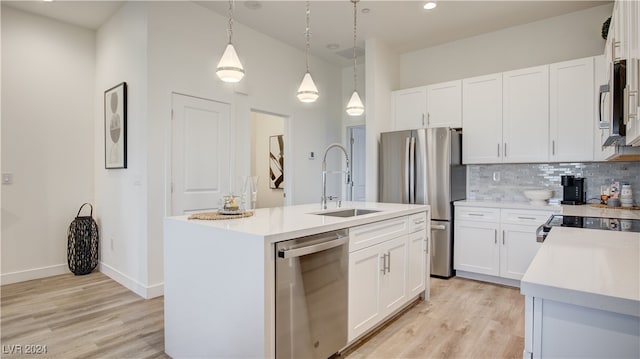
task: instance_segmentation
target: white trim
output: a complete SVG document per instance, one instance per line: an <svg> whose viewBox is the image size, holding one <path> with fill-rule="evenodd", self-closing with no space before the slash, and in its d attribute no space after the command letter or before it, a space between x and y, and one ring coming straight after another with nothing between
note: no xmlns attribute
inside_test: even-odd
<svg viewBox="0 0 640 359"><path fill-rule="evenodd" d="M155 284L151 286L147 286L126 275L114 268L103 262L100 262L99 267L99 271L106 275L112 279L143 298L148 299L163 295L164 290L163 283Z"/></svg>
<svg viewBox="0 0 640 359"><path fill-rule="evenodd" d="M68 269L67 264L60 264L56 265L43 267L8 273L5 273L0 276L0 282L2 285L9 284L26 281L59 275L69 273L71 272Z"/></svg>
<svg viewBox="0 0 640 359"><path fill-rule="evenodd" d="M516 287L520 288L520 281L512 279L494 276L469 272L464 271L456 270L456 276L458 277L475 280L487 282L504 285Z"/></svg>

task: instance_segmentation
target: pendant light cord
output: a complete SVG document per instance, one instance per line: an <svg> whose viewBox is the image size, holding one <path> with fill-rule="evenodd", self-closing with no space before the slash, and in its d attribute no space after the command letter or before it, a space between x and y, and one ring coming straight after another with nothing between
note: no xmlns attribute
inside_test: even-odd
<svg viewBox="0 0 640 359"><path fill-rule="evenodd" d="M228 18L228 40L230 45L232 43L232 39L233 13L233 5L234 0L229 0Z"/></svg>
<svg viewBox="0 0 640 359"><path fill-rule="evenodd" d="M306 41L306 71L309 72L309 62L310 40L310 3L308 0L306 3L306 29L305 33Z"/></svg>
<svg viewBox="0 0 640 359"><path fill-rule="evenodd" d="M353 57L354 79L354 91L358 90L357 89L357 80L356 59L356 45L357 23L357 2L360 0L350 0L353 2L354 6L354 25L353 29L354 33L353 38Z"/></svg>

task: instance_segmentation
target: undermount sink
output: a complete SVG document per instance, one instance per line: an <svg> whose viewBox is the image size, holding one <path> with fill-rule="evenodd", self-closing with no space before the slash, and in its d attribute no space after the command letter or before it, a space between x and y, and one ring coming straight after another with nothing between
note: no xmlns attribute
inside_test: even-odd
<svg viewBox="0 0 640 359"><path fill-rule="evenodd" d="M339 217L350 217L368 214L380 212L379 210L361 209L355 209L348 209L326 212L318 212L313 214L326 216Z"/></svg>

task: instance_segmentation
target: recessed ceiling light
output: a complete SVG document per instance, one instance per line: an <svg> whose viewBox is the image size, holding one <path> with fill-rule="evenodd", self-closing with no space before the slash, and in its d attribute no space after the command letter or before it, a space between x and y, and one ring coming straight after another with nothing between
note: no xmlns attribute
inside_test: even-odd
<svg viewBox="0 0 640 359"><path fill-rule="evenodd" d="M330 50L334 50L340 48L340 45L335 43L331 43L327 45L326 44L326 48Z"/></svg>
<svg viewBox="0 0 640 359"><path fill-rule="evenodd" d="M262 8L262 5L260 1L245 1L244 4L244 6L252 10L256 10Z"/></svg>
<svg viewBox="0 0 640 359"><path fill-rule="evenodd" d="M437 3L433 1L432 1L425 3L425 4L423 8L429 10L433 9L437 7Z"/></svg>
<svg viewBox="0 0 640 359"><path fill-rule="evenodd" d="M371 10L369 9L371 8L364 8L360 11L364 14L369 14Z"/></svg>

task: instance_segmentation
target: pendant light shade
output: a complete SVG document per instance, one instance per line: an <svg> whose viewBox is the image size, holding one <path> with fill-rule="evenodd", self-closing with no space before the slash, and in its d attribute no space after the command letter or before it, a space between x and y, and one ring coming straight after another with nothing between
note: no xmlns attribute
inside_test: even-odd
<svg viewBox="0 0 640 359"><path fill-rule="evenodd" d="M317 88L309 72L306 72L303 78L300 86L297 93L297 96L300 101L307 103L316 101L319 96Z"/></svg>
<svg viewBox="0 0 640 359"><path fill-rule="evenodd" d="M234 47L231 43L228 43L224 52L217 66L216 74L221 80L225 82L236 83L240 81L244 76L244 70L242 65L239 59L236 51Z"/></svg>
<svg viewBox="0 0 640 359"><path fill-rule="evenodd" d="M347 114L351 116L361 116L364 112L364 106L357 91L357 72L356 63L357 55L356 51L357 19L357 4L359 0L351 0L354 6L353 9L354 18L353 37L353 66L354 86L354 90L348 103L346 109Z"/></svg>
<svg viewBox="0 0 640 359"><path fill-rule="evenodd" d="M309 71L309 60L310 38L310 9L309 0L306 3L306 28L305 32L306 48L306 72L298 89L297 94L298 99L302 102L306 103L315 102L319 96L317 88L313 80Z"/></svg>
<svg viewBox="0 0 640 359"><path fill-rule="evenodd" d="M224 82L235 83L239 82L244 76L244 69L235 49L232 43L233 10L233 0L229 0L229 7L228 11L229 15L228 24L228 43L222 56L217 66L216 73L219 78Z"/></svg>
<svg viewBox="0 0 640 359"><path fill-rule="evenodd" d="M355 89L347 105L346 110L347 114L351 116L359 116L363 114L364 112L364 106L356 90Z"/></svg>

